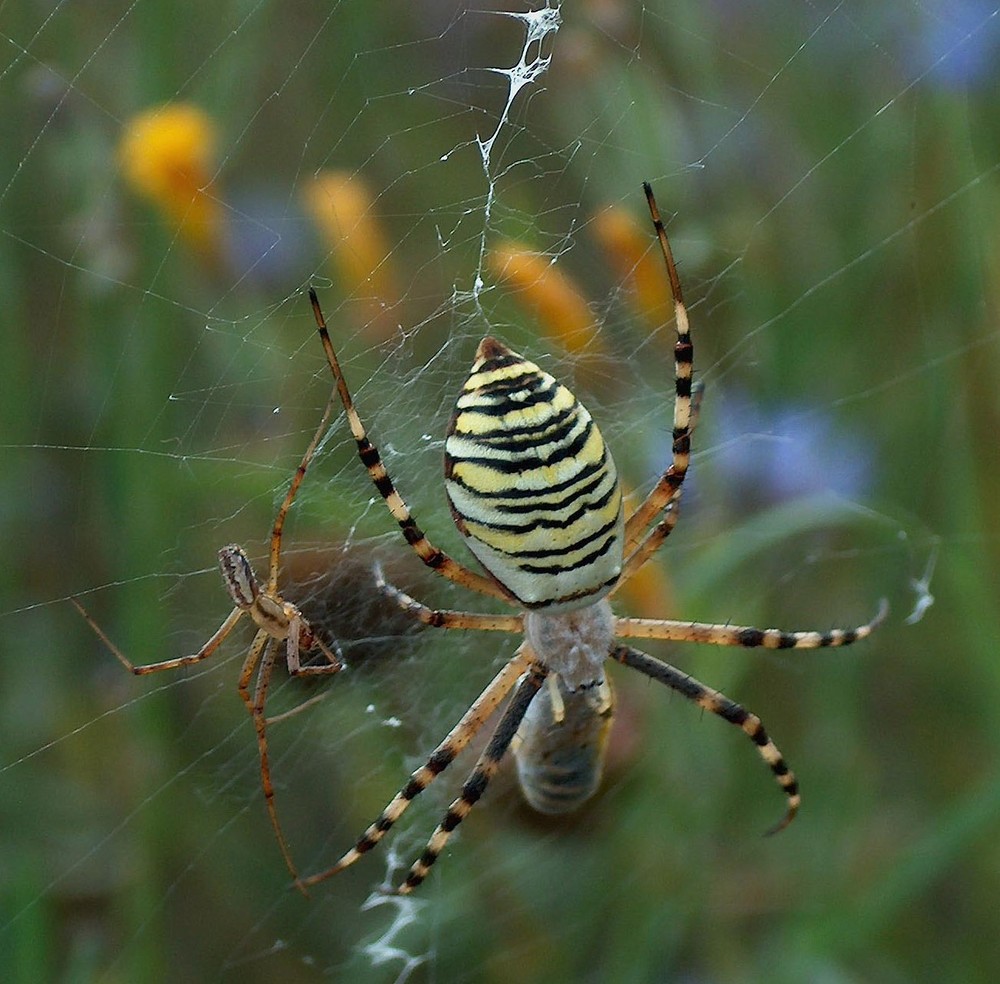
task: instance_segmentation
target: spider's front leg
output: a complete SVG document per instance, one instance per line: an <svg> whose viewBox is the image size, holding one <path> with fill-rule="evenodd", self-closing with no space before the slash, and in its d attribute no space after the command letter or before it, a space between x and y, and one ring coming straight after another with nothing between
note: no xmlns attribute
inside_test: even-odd
<svg viewBox="0 0 1000 984"><path fill-rule="evenodd" d="M434 545L420 527L397 489L382 460L378 448L371 440L355 406L331 339L315 290L310 287L309 295L318 331L334 381L336 390L344 409L360 460L368 472L373 484L397 523L406 542L424 564L440 575L473 591L506 600L507 596L499 586L491 580L459 563Z"/></svg>

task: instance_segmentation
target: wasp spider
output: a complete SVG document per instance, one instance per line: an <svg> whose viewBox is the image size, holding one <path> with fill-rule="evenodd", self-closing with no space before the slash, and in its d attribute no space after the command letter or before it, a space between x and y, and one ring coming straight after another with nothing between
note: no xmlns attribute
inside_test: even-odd
<svg viewBox="0 0 1000 984"><path fill-rule="evenodd" d="M488 576L470 571L431 544L399 495L353 404L314 292L310 294L321 338L362 461L409 544L427 566L457 584L510 603L519 613L499 615L433 610L386 583L376 569L377 586L417 620L432 627L524 633L524 642L455 726L351 849L331 867L302 880L312 886L351 865L378 844L412 801L455 759L510 693L514 693L469 777L397 891L408 894L424 880L451 835L483 794L509 746L514 746L520 785L527 802L544 814L571 812L590 797L598 787L613 709L613 692L604 665L614 659L666 685L746 732L786 795L786 812L771 832L784 828L795 815L801 801L796 780L757 716L684 673L617 640L624 638L675 640L728 646L806 649L847 645L868 636L885 615L885 604L875 620L851 630L793 631L614 616L608 598L652 556L674 527L690 454L690 435L696 421L701 388L692 386L692 349L686 309L670 246L649 184L644 187L676 308L675 389L672 461L644 502L626 519L615 463L590 415L568 389L493 337L482 340L447 430L444 485L454 521Z"/></svg>
<svg viewBox="0 0 1000 984"><path fill-rule="evenodd" d="M341 661L316 634L297 607L281 597L277 588L284 523L317 447L327 427L337 395L333 389L321 420L294 475L274 522L271 533L268 581L263 585L258 579L243 548L234 544L220 548L218 555L223 582L235 607L222 624L197 653L144 665L136 665L117 647L76 599L71 601L97 634L126 668L135 675L145 675L199 663L214 654L246 614L258 627L242 666L238 681L238 692L253 720L257 736L262 788L269 817L286 866L298 885L298 875L279 822L269 764L266 729L274 721L265 716L265 705L269 684L280 644L284 642L287 671L291 676L329 675L342 669ZM318 649L326 662L313 665L302 665L302 657ZM314 698L280 718L297 712L318 698ZM252 692L250 687L255 671L257 675Z"/></svg>

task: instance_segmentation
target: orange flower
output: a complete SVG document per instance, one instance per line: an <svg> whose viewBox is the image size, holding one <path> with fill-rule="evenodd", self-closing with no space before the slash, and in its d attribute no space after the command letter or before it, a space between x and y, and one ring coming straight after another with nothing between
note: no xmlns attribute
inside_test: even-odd
<svg viewBox="0 0 1000 984"><path fill-rule="evenodd" d="M610 206L593 217L592 229L594 236L601 244L620 279L634 283L633 304L638 313L652 329L663 325L673 317L672 299L662 257L650 232L649 222L641 226L630 212L615 206Z"/></svg>
<svg viewBox="0 0 1000 984"><path fill-rule="evenodd" d="M191 105L175 103L137 113L127 124L119 146L119 162L124 178L131 187L154 204L185 238L202 251L217 257L222 228L221 209L212 192L216 131L214 124L203 111Z"/></svg>
<svg viewBox="0 0 1000 984"><path fill-rule="evenodd" d="M542 329L568 352L573 353L585 350L593 354L601 351L597 327L591 310L583 294L571 278L545 256L516 241L507 240L499 243L489 256L489 267L497 278L508 283L520 292L522 300L534 310Z"/></svg>
<svg viewBox="0 0 1000 984"><path fill-rule="evenodd" d="M389 258L390 252L373 209L372 195L366 181L358 175L340 171L325 171L316 176L306 187L303 195L306 209L314 218L326 243L331 250L341 289L346 298L362 302L363 315L368 326L375 326L379 336L386 337L395 327L397 318L391 313L400 300Z"/></svg>

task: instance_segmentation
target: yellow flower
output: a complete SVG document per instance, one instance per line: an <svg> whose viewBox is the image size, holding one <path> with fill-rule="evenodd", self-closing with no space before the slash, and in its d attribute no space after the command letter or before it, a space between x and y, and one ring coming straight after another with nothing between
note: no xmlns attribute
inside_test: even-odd
<svg viewBox="0 0 1000 984"><path fill-rule="evenodd" d="M216 129L211 119L199 108L187 104L175 103L150 109L136 115L127 123L119 147L119 162L124 178L133 189L154 203L172 225L197 248L214 256L218 255L222 227L221 208L212 190L212 176L215 165Z"/></svg>
<svg viewBox="0 0 1000 984"><path fill-rule="evenodd" d="M399 296L385 238L373 209L373 199L367 183L360 175L339 171L323 171L305 187L303 197L306 209L317 224L321 234L332 254L341 291L348 301L360 303L363 318L367 328L384 337L395 328L399 316L393 311L399 302Z"/></svg>

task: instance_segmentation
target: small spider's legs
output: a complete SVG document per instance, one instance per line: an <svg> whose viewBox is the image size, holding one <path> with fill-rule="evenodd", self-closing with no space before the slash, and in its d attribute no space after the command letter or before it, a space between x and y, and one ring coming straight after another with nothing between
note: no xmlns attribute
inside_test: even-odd
<svg viewBox="0 0 1000 984"><path fill-rule="evenodd" d="M343 669L343 662L313 631L299 610L289 603L285 603L286 611L291 611L286 646L286 657L287 671L290 676L309 676L334 674ZM310 652L314 649L320 649L328 664L302 666L300 657L304 647Z"/></svg>
<svg viewBox="0 0 1000 984"><path fill-rule="evenodd" d="M627 553L621 574L612 595L623 585L652 557L672 531L679 519L679 503L683 486L678 486L670 499L662 508L663 518L635 548L631 554ZM704 391L704 384L699 381L693 385L691 395L691 411L689 429L689 434L693 433L697 423Z"/></svg>
<svg viewBox="0 0 1000 984"><path fill-rule="evenodd" d="M326 430L339 390L332 388L321 419L308 445L275 518L271 533L269 575L266 587L259 583L244 549L232 544L219 550L220 567L225 587L236 607L197 654L137 667L112 643L78 601L72 599L75 606L120 662L131 672L138 675L177 668L199 662L215 651L246 613L259 627L243 663L238 682L238 692L253 720L258 740L261 783L270 820L288 870L297 883L298 876L279 822L270 772L266 732L268 720L265 716L266 695L280 643L284 643L289 676L307 676L337 673L342 667L340 660L314 633L298 609L279 595L277 587L283 526L309 465ZM327 662L318 666L301 666L300 654L319 648ZM250 683L256 670L257 676L254 692L250 694Z"/></svg>
<svg viewBox="0 0 1000 984"><path fill-rule="evenodd" d="M302 666L296 661L294 666L289 662L288 672L291 676L307 676L333 674L344 668L344 664L337 654L336 654L317 637L313 636L313 648L319 649L327 661L327 665L312 665Z"/></svg>
<svg viewBox="0 0 1000 984"><path fill-rule="evenodd" d="M500 631L515 634L523 634L523 616L519 614L498 615L447 610L434 610L414 599L406 593L385 581L381 566L376 564L374 570L376 585L381 592L391 599L404 611L414 618L428 626L450 629L467 629L489 631Z"/></svg>
<svg viewBox="0 0 1000 984"><path fill-rule="evenodd" d="M299 660L300 647L296 645L294 658L291 652L293 633L301 633L301 624L303 620L300 614L297 623L291 626L286 650L287 670L289 676L313 676L332 675L345 668L341 659L335 654L317 636L312 636L312 648L318 648L327 660L327 664L301 666ZM329 697L329 690L310 698L288 710L265 719L268 726L290 718Z"/></svg>
<svg viewBox="0 0 1000 984"><path fill-rule="evenodd" d="M790 648L805 649L846 646L868 637L884 620L888 612L888 603L883 599L875 617L869 622L851 629L832 629L826 632L810 631L798 631L788 632L771 628L767 629L707 623L625 617L616 619L615 630L616 637L658 639L750 648L786 649Z"/></svg>
<svg viewBox="0 0 1000 984"><path fill-rule="evenodd" d="M288 710L266 718L265 722L268 727L291 718L325 700L330 696L331 691L324 691L296 705Z"/></svg>
<svg viewBox="0 0 1000 984"><path fill-rule="evenodd" d="M430 785L451 763L481 729L532 661L532 656L522 647L494 678L452 730L431 754L426 764L413 772L408 782L360 837L353 848L348 851L329 869L301 880L301 886L311 886L328 878L354 863L377 844L398 820L414 798Z"/></svg>
<svg viewBox="0 0 1000 984"><path fill-rule="evenodd" d="M444 848L451 834L464 819L481 797L515 736L529 705L539 691L548 673L548 668L534 661L521 681L490 740L462 788L460 796L451 804L444 818L433 833L422 855L411 867L405 880L396 890L395 894L408 895L424 880Z"/></svg>
<svg viewBox="0 0 1000 984"><path fill-rule="evenodd" d="M325 432L332 412L337 390L333 390L330 394L320 422L302 458L275 519L272 529L270 545L270 556L268 586L268 593L277 596L277 585L279 569L281 541L285 519L292 505L319 443Z"/></svg>
<svg viewBox="0 0 1000 984"><path fill-rule="evenodd" d="M260 629L255 635L242 666L237 686L239 694L250 714L254 714L254 699L250 693L250 681L259 663L265 646L271 637L265 629ZM259 680L257 688L259 690Z"/></svg>
<svg viewBox="0 0 1000 984"><path fill-rule="evenodd" d="M647 498L629 518L626 525L625 556L629 557L639 544L646 528L667 506L675 498L685 479L690 457L690 444L693 347L691 342L688 317L680 282L667 235L650 184L644 183L644 189L652 218L666 266L674 303L676 338L674 349L675 369L675 390L672 455L671 463Z"/></svg>
<svg viewBox="0 0 1000 984"><path fill-rule="evenodd" d="M767 764L787 797L787 809L783 818L766 832L767 836L776 833L788 825L797 813L801 799L795 777L785 762L780 751L769 737L759 718L725 696L665 663L627 646L615 646L609 657L639 671L651 678L665 684L706 710L741 728L754 743L759 754Z"/></svg>
<svg viewBox="0 0 1000 984"><path fill-rule="evenodd" d="M316 293L311 287L309 294L322 344L361 459L373 482L399 526L407 542L425 565L450 580L477 592L510 601L508 596L495 582L463 566L432 544L418 525L393 483L380 457L378 449L370 440L355 407L332 344Z"/></svg>
<svg viewBox="0 0 1000 984"><path fill-rule="evenodd" d="M266 731L267 721L265 714L266 698L280 643L261 630L255 638L240 676L240 695L247 701L256 732L258 746L262 789L269 818L285 864L292 877L298 886L298 874L279 820L270 770ZM248 667L252 668L259 660L260 664L252 702L245 688L249 680ZM305 889L299 886L302 895L307 895Z"/></svg>
<svg viewBox="0 0 1000 984"><path fill-rule="evenodd" d="M134 665L111 640L77 599L70 598L71 602L110 651L131 673L139 676L166 670L170 670L197 663L211 656L230 633L245 612L239 608L235 608L203 647L195 654L144 665Z"/></svg>

